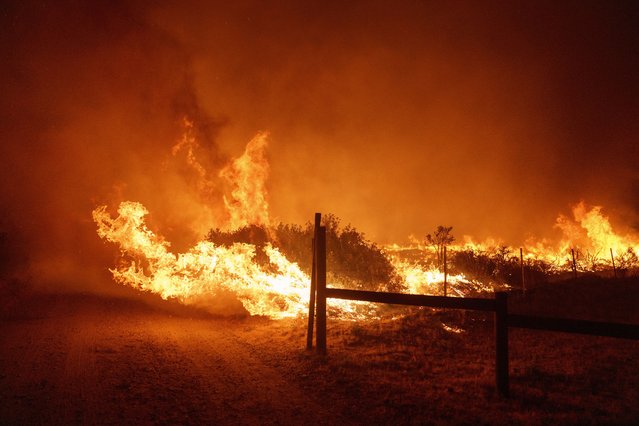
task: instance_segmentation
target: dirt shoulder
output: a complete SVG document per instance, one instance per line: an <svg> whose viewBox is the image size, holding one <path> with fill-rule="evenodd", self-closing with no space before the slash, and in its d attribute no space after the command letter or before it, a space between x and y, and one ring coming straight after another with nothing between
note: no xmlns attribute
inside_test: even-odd
<svg viewBox="0 0 639 426"><path fill-rule="evenodd" d="M309 422L322 425L332 418L348 423L348 419L328 413L325 407L304 392L278 369L265 363L255 347L246 343L242 336L248 320L232 320L179 316L126 300L75 295L39 297L29 301L19 318L5 318L0 324L0 424L297 424Z"/></svg>

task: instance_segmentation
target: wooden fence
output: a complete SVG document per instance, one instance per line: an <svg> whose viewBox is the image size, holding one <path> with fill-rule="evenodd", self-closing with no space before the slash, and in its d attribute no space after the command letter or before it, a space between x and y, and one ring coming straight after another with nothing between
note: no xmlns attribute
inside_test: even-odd
<svg viewBox="0 0 639 426"><path fill-rule="evenodd" d="M508 294L504 292L496 292L493 298L465 298L394 293L328 288L326 286L326 228L320 225L321 215L316 212L313 242L313 256L307 334L307 349L313 349L313 329L315 328L316 351L326 355L326 322L327 318L326 303L327 298L438 308L473 310L494 312L495 348L495 380L498 391L502 396L509 396L509 385L508 328L512 327L612 337L639 340L639 325L625 324L533 316L508 313Z"/></svg>

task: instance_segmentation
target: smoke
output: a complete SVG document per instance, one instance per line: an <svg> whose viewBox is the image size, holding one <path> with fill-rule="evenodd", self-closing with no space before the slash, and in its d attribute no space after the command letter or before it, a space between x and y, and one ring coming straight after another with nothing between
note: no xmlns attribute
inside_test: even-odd
<svg viewBox="0 0 639 426"><path fill-rule="evenodd" d="M90 213L96 205L116 206L122 200L140 201L150 210L149 227L160 229L177 250L188 246L225 215L222 194L215 191L216 176L228 157L237 157L258 131L269 131L271 220L304 223L317 211L333 212L380 242L403 240L410 234L424 235L440 224L454 227L455 235L493 236L516 243L531 235L552 235L555 216L580 200L603 207L616 222L637 226L639 179L636 169L639 102L639 14L636 2L478 2L374 1L296 3L230 2L8 2L0 6L1 43L0 98L2 228L32 261L38 279L61 285L102 281L108 284L113 253L97 238ZM188 150L171 151L183 136L185 117L192 121L198 160L214 183L206 196L196 189L198 176L185 159Z"/></svg>
<svg viewBox="0 0 639 426"><path fill-rule="evenodd" d="M202 200L193 183L196 179L179 158L171 156L171 148L184 132L183 119L189 117L199 142L198 156L205 167L214 168L224 161L214 141L222 121L211 118L200 108L194 86L190 52L172 36L148 20L146 7L126 2L4 2L2 13L3 41L2 96L0 103L2 134L2 186L0 196L5 234L25 242L21 245L29 257L36 284L57 288L77 287L86 289L104 281L114 256L97 238L90 212L99 204L115 205L125 199L139 200L161 215L152 215L153 224L161 227L178 247L203 234L219 212L215 206Z"/></svg>
<svg viewBox="0 0 639 426"><path fill-rule="evenodd" d="M455 231L483 238L492 235L515 243L531 235L551 236L556 215L581 200L601 206L625 224L635 211L632 194L636 184L638 90L638 7L632 2L536 2L529 4L502 2L481 5L476 2L327 2L266 7L251 1L220 8L197 5L197 14L189 7L167 5L154 16L161 24L199 52L197 61L198 85L203 105L214 111L224 111L230 118L225 132L235 151L259 129L271 131L271 214L287 222L306 222L316 210L333 212L379 241L400 240L412 233L422 236L440 224L455 226Z"/></svg>

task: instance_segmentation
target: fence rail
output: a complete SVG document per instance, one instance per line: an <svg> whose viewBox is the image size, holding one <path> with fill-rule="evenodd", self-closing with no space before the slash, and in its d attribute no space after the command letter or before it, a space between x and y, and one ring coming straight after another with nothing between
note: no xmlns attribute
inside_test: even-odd
<svg viewBox="0 0 639 426"><path fill-rule="evenodd" d="M509 327L523 328L530 329L552 331L599 336L639 340L639 325L604 322L600 322L559 318L539 317L515 314L508 314L508 323Z"/></svg>
<svg viewBox="0 0 639 426"><path fill-rule="evenodd" d="M541 317L508 313L506 292L496 292L494 299L448 297L342 289L326 288L326 228L320 225L321 214L315 213L315 229L313 241L313 256L307 342L307 348L312 350L313 324L315 318L315 328L316 348L319 353L326 354L326 299L331 298L379 303L494 312L495 348L495 376L497 391L503 396L509 396L509 383L508 328L511 327L592 335L639 340L639 325L555 318Z"/></svg>
<svg viewBox="0 0 639 426"><path fill-rule="evenodd" d="M384 292L378 292L346 289L330 288L326 288L325 293L326 297L340 299L392 304L441 308L462 309L484 311L495 311L495 303L494 299L477 298L465 298L438 296L408 294Z"/></svg>

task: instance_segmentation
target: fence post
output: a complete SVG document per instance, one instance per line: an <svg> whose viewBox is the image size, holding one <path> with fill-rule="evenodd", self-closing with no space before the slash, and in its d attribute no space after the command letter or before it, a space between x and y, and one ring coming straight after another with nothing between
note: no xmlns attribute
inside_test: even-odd
<svg viewBox="0 0 639 426"><path fill-rule="evenodd" d="M316 281L317 291L317 300L316 304L317 308L316 329L316 347L318 352L322 354L326 354L326 226L320 226L318 230L316 247L317 259L316 269L317 277Z"/></svg>
<svg viewBox="0 0 639 426"><path fill-rule="evenodd" d="M574 278L576 279L577 277L576 263L575 259L574 248L571 248L572 262L572 266Z"/></svg>
<svg viewBox="0 0 639 426"><path fill-rule="evenodd" d="M316 245L318 229L320 225L321 217L321 213L315 213L315 220L314 235L312 241L312 266L310 288L308 320L307 337L307 349L311 351L313 343L313 335L315 311L316 289Z"/></svg>
<svg viewBox="0 0 639 426"><path fill-rule="evenodd" d="M507 397L509 393L509 372L508 341L508 333L507 292L495 292L495 335L496 357L496 386L498 391L501 396Z"/></svg>
<svg viewBox="0 0 639 426"><path fill-rule="evenodd" d="M520 260L521 276L522 286L522 290L525 294L526 291L525 280L525 273L523 257L523 248L520 247Z"/></svg>
<svg viewBox="0 0 639 426"><path fill-rule="evenodd" d="M447 249L446 245L444 245L443 249L443 255L444 275L444 297L448 296L447 295Z"/></svg>
<svg viewBox="0 0 639 426"><path fill-rule="evenodd" d="M610 251L612 263L614 277L616 280L617 276L616 267L614 259L613 251L611 247L610 250Z"/></svg>

